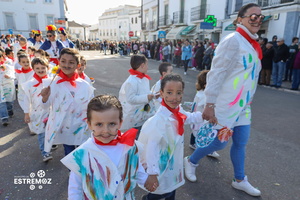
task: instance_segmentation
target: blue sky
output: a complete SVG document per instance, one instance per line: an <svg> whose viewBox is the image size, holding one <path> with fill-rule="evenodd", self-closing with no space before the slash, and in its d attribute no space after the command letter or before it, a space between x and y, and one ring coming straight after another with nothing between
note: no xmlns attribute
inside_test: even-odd
<svg viewBox="0 0 300 200"><path fill-rule="evenodd" d="M91 25L94 24L98 23L98 17L101 16L106 9L111 8L117 7L120 5L126 5L124 4L131 5L140 6L141 4L141 0L67 0L68 11L66 15L68 18L68 20L73 20L78 23L83 23Z"/></svg>

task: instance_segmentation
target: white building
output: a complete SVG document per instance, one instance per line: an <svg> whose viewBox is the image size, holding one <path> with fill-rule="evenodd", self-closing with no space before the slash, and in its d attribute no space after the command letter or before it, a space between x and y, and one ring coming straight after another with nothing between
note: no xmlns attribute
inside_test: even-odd
<svg viewBox="0 0 300 200"><path fill-rule="evenodd" d="M67 27L66 20L65 12L67 11L67 5L65 0L10 0L0 0L0 34L21 34L28 38L30 30L37 30L45 31L47 25L53 24L58 27Z"/></svg>
<svg viewBox="0 0 300 200"><path fill-rule="evenodd" d="M69 21L68 24L68 33L71 39L79 39L80 41L84 41L88 40L89 36L89 25L76 23L75 21Z"/></svg>
<svg viewBox="0 0 300 200"><path fill-rule="evenodd" d="M112 41L131 40L135 40L140 38L141 30L141 28L140 7L128 5L123 5L125 6L121 6L114 8L107 9L99 18L99 39L103 41L104 40ZM133 31L134 35L133 37L129 37L129 31Z"/></svg>

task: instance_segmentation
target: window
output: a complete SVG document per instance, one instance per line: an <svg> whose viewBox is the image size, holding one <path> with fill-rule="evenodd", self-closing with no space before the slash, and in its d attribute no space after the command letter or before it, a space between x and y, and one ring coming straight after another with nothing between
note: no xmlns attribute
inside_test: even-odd
<svg viewBox="0 0 300 200"><path fill-rule="evenodd" d="M134 20L135 19L131 18L131 22L133 25Z"/></svg>
<svg viewBox="0 0 300 200"><path fill-rule="evenodd" d="M135 23L137 24L137 16L135 19Z"/></svg>
<svg viewBox="0 0 300 200"><path fill-rule="evenodd" d="M13 14L14 13L5 13L4 16L5 14L6 29L14 29L16 28L15 25Z"/></svg>
<svg viewBox="0 0 300 200"><path fill-rule="evenodd" d="M45 3L52 3L52 0L44 0Z"/></svg>
<svg viewBox="0 0 300 200"><path fill-rule="evenodd" d="M29 17L29 29L36 29L34 30L39 29L38 24L37 15L35 14L30 14Z"/></svg>
<svg viewBox="0 0 300 200"><path fill-rule="evenodd" d="M99 35L102 36L102 31L100 29Z"/></svg>
<svg viewBox="0 0 300 200"><path fill-rule="evenodd" d="M54 17L51 15L47 15L46 18L46 25L49 25L54 23Z"/></svg>

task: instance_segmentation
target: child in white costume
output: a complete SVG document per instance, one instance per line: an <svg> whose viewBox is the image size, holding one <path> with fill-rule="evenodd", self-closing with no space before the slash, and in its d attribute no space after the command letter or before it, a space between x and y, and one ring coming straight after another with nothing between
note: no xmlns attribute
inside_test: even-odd
<svg viewBox="0 0 300 200"><path fill-rule="evenodd" d="M115 96L105 95L101 95L92 99L88 106L87 115L87 122L90 129L93 130L92 137L71 153L60 161L71 170L69 180L68 195L68 199L76 200L87 199L112 199L129 200L134 199L134 189L137 183L143 185L153 192L154 185L148 185L147 181L148 176L139 161L139 148L135 142L137 130L131 129L125 133L121 133L120 129L122 122L122 107L120 102Z"/></svg>
<svg viewBox="0 0 300 200"><path fill-rule="evenodd" d="M81 56L80 61L81 65L78 69L78 71L79 77L91 84L92 84L92 82L89 76L87 76L84 72L85 68L86 70L87 63L85 58L83 57L85 56Z"/></svg>
<svg viewBox="0 0 300 200"><path fill-rule="evenodd" d="M142 198L147 200L164 198L175 199L175 190L184 184L183 161L184 137L183 138L184 128L184 124L195 123L203 123L202 114L199 112L190 113L183 110L180 105L183 95L184 83L182 79L179 75L169 74L162 78L160 95L163 99L162 104L156 114L145 122L141 130L139 140L144 146L144 150L141 155L141 161L146 170L149 175L149 182L158 182L159 186L156 191L145 196Z"/></svg>
<svg viewBox="0 0 300 200"><path fill-rule="evenodd" d="M1 122L3 126L7 126L9 124L8 119L8 118L13 116L13 102L15 99L15 88L14 79L15 77L14 68L11 61L10 60L5 58L2 51L0 51L0 116Z"/></svg>
<svg viewBox="0 0 300 200"><path fill-rule="evenodd" d="M43 157L43 161L45 162L53 158L49 153L44 151L45 126L45 121L47 120L49 113L49 109L44 109L42 105L42 97L40 94L43 87L43 81L47 80L50 81L47 75L48 67L48 63L45 59L39 58L34 58L31 64L34 71L35 72L32 79L24 83L20 86L24 91L26 95L24 99L23 110L25 115L24 120L26 124L27 122L31 132L38 134L38 139L39 147Z"/></svg>
<svg viewBox="0 0 300 200"><path fill-rule="evenodd" d="M23 67L20 69L15 69L17 82L20 87L18 87L18 91L17 95L19 104L23 111L24 109L24 102L25 94L23 89L21 86L21 85L29 80L33 77L34 71L32 70L29 56L26 54L19 54L18 56L18 60L19 64Z"/></svg>
<svg viewBox="0 0 300 200"><path fill-rule="evenodd" d="M129 70L130 75L124 83L123 83L119 92L119 98L122 104L124 116L124 121L122 125L121 130L127 130L133 127L139 129L140 129L143 124L149 117L153 116L155 112L155 108L154 104L152 100L154 96L150 90L149 80L152 79L146 74L148 70L148 63L147 58L143 55L132 55L130 63L132 69Z"/></svg>
<svg viewBox="0 0 300 200"><path fill-rule="evenodd" d="M165 76L172 73L173 69L173 67L171 63L164 62L160 64L158 69L161 75L160 80L159 80L152 86L151 91L153 94L158 95L160 93L161 87L161 79ZM162 98L158 96L158 97L154 99L155 107L156 111L160 107L162 99Z"/></svg>
<svg viewBox="0 0 300 200"><path fill-rule="evenodd" d="M89 137L88 128L85 122L86 116L86 111L88 103L93 96L94 88L90 86L87 82L78 77L76 70L80 65L80 56L77 50L69 48L65 48L61 51L60 58L60 69L61 69L51 85L43 89L41 93L44 108L50 108L50 112L46 128L45 139L45 151L50 153L51 146L54 144L64 144L65 154L66 155L75 149L75 145L79 145L86 141Z"/></svg>

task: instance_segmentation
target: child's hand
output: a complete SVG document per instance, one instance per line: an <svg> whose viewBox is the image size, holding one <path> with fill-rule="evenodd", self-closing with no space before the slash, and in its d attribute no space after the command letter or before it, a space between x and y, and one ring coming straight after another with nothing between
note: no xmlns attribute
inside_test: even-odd
<svg viewBox="0 0 300 200"><path fill-rule="evenodd" d="M11 77L5 74L4 77L4 78L9 79Z"/></svg>
<svg viewBox="0 0 300 200"><path fill-rule="evenodd" d="M157 177L157 175L149 175L144 185L144 186L148 191L152 192L156 190L156 189L159 185Z"/></svg>
<svg viewBox="0 0 300 200"><path fill-rule="evenodd" d="M152 94L148 94L148 101L151 101L154 97L154 95Z"/></svg>
<svg viewBox="0 0 300 200"><path fill-rule="evenodd" d="M160 92L156 92L158 93L155 93L155 97L157 100L160 96Z"/></svg>
<svg viewBox="0 0 300 200"><path fill-rule="evenodd" d="M30 123L30 118L29 113L25 113L25 115L24 119L25 123Z"/></svg>
<svg viewBox="0 0 300 200"><path fill-rule="evenodd" d="M50 86L47 87L43 89L42 90L41 92L42 100L45 104L47 102L49 97L51 93Z"/></svg>
<svg viewBox="0 0 300 200"><path fill-rule="evenodd" d="M203 119L208 121L213 124L217 124L218 122L217 117L216 119L215 114L214 107L212 106L206 105L202 114Z"/></svg>

